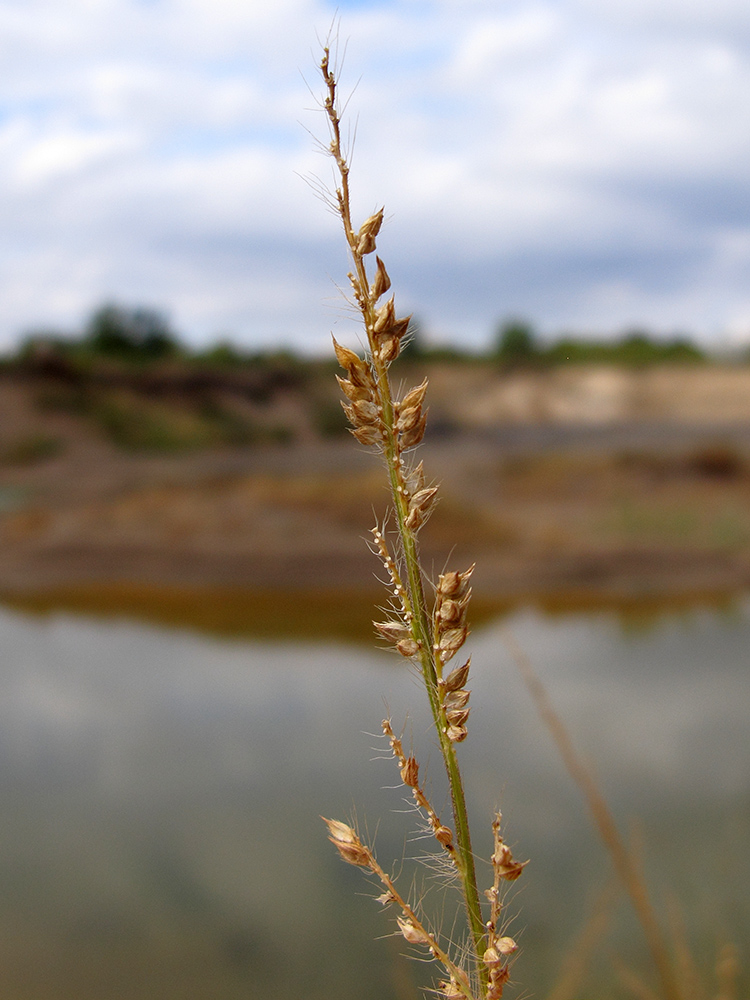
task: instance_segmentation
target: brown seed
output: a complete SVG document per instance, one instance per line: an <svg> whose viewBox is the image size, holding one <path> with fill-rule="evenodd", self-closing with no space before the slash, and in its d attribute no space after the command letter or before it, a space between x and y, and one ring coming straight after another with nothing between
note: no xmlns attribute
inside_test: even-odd
<svg viewBox="0 0 750 1000"><path fill-rule="evenodd" d="M418 771L419 767L416 758L410 756L400 771L401 778L404 784L412 788L418 786Z"/></svg>
<svg viewBox="0 0 750 1000"><path fill-rule="evenodd" d="M421 416L421 406L416 406L402 410L396 424L396 430L401 433L411 430L418 422Z"/></svg>
<svg viewBox="0 0 750 1000"><path fill-rule="evenodd" d="M339 344L334 337L332 338L336 356L342 368L349 370L357 367L363 363L361 358L349 349Z"/></svg>
<svg viewBox="0 0 750 1000"><path fill-rule="evenodd" d="M395 645L397 649L404 657L409 658L416 656L419 651L419 645L413 638L407 638L400 641Z"/></svg>
<svg viewBox="0 0 750 1000"><path fill-rule="evenodd" d="M464 610L461 604L451 599L447 599L441 603L439 611L439 617L442 622L449 623L455 623L460 621Z"/></svg>
<svg viewBox="0 0 750 1000"><path fill-rule="evenodd" d="M356 385L349 380L343 379L337 375L335 376L342 391L351 401L357 400L370 399L372 394L370 386Z"/></svg>
<svg viewBox="0 0 750 1000"><path fill-rule="evenodd" d="M520 875L528 862L516 862L509 847L501 843L493 854L491 859L494 870L500 877L508 881L515 881Z"/></svg>
<svg viewBox="0 0 750 1000"><path fill-rule="evenodd" d="M406 449L414 447L420 443L424 435L426 423L427 412L425 412L417 424L412 428L401 436L401 444L402 448Z"/></svg>
<svg viewBox="0 0 750 1000"><path fill-rule="evenodd" d="M381 623L373 622L375 627L385 638L394 643L402 639L409 637L410 634L408 629L403 623L397 622L387 622Z"/></svg>
<svg viewBox="0 0 750 1000"><path fill-rule="evenodd" d="M420 490L412 496L409 507L411 512L413 510L418 510L424 514L428 513L437 495L438 491L437 487Z"/></svg>
<svg viewBox="0 0 750 1000"><path fill-rule="evenodd" d="M399 405L399 409L402 410L407 408L420 406L423 403L428 385L426 378L421 385L410 390Z"/></svg>
<svg viewBox="0 0 750 1000"><path fill-rule="evenodd" d="M447 712L446 717L450 724L456 726L465 726L470 713L470 709L465 709Z"/></svg>
<svg viewBox="0 0 750 1000"><path fill-rule="evenodd" d="M470 696L470 692L466 690L450 691L445 698L444 705L447 711L456 711L464 708L468 701Z"/></svg>
<svg viewBox="0 0 750 1000"><path fill-rule="evenodd" d="M409 920L401 917L397 917L397 922L402 934L408 943L413 944L430 946L431 940L424 930L416 926Z"/></svg>
<svg viewBox="0 0 750 1000"><path fill-rule="evenodd" d="M385 333L395 324L395 306L394 297L392 297L381 307L376 312L373 330L376 335Z"/></svg>
<svg viewBox="0 0 750 1000"><path fill-rule="evenodd" d="M350 429L350 431L362 445L368 446L382 443L382 435L380 431L377 427L369 426L354 429Z"/></svg>
<svg viewBox="0 0 750 1000"><path fill-rule="evenodd" d="M369 867L370 863L370 853L362 844L350 844L340 843L329 837L337 848L343 860L350 864L365 867Z"/></svg>
<svg viewBox="0 0 750 1000"><path fill-rule="evenodd" d="M384 210L383 209L366 219L360 228L357 239L357 252L362 255L370 253L376 249L375 238L379 233L382 223Z"/></svg>
<svg viewBox="0 0 750 1000"><path fill-rule="evenodd" d="M457 594L461 586L461 574L455 571L450 571L446 573L439 576L438 592L442 595L451 597Z"/></svg>
<svg viewBox="0 0 750 1000"><path fill-rule="evenodd" d="M468 630L465 626L455 628L451 628L442 634L439 643L439 648L444 660L452 658L465 642L468 635Z"/></svg>
<svg viewBox="0 0 750 1000"><path fill-rule="evenodd" d="M378 420L378 409L375 403L369 400L357 400L352 403L352 408L358 419L361 423L373 423Z"/></svg>
<svg viewBox="0 0 750 1000"><path fill-rule="evenodd" d="M447 692L458 691L464 687L468 679L469 672L471 661L471 657L461 666L454 669L445 679L442 685Z"/></svg>
<svg viewBox="0 0 750 1000"><path fill-rule="evenodd" d="M496 941L496 946L501 955L508 955L514 953L518 948L518 946L512 938L508 937L501 937Z"/></svg>
<svg viewBox="0 0 750 1000"><path fill-rule="evenodd" d="M343 859L353 865L369 867L371 859L370 852L361 842L355 831L348 825L336 820L330 820L323 817L324 821L327 825L329 830L329 840L335 845Z"/></svg>
<svg viewBox="0 0 750 1000"><path fill-rule="evenodd" d="M446 848L452 847L453 843L453 835L451 830L447 827L440 825L435 831L435 837Z"/></svg>
<svg viewBox="0 0 750 1000"><path fill-rule="evenodd" d="M409 316L396 320L389 332L391 336L399 340L400 341L408 331L411 320L411 313Z"/></svg>
<svg viewBox="0 0 750 1000"><path fill-rule="evenodd" d="M385 363L389 363L395 360L398 356L400 352L400 343L399 339L393 336L387 336L381 343L379 351L381 360Z"/></svg>
<svg viewBox="0 0 750 1000"><path fill-rule="evenodd" d="M381 258L376 257L377 270L371 288L371 296L373 301L377 301L391 286L391 282Z"/></svg>
<svg viewBox="0 0 750 1000"><path fill-rule="evenodd" d="M468 732L466 728L461 726L453 726L449 725L447 728L446 733L451 742L461 742L466 739Z"/></svg>

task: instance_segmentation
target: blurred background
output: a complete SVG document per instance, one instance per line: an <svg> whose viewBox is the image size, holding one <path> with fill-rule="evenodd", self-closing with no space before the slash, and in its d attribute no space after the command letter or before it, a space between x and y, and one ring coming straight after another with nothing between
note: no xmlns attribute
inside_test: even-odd
<svg viewBox="0 0 750 1000"><path fill-rule="evenodd" d="M341 289L348 267L339 223L315 194L334 180L315 139L326 139L315 64L329 32L348 106L355 210L362 218L386 204L379 249L393 280L399 313L413 313L409 344L392 369L397 387L430 380L428 430L419 454L443 499L421 536L425 565L435 573L476 563L472 647L475 660L470 738L462 748L479 852L489 852L492 809L502 807L516 855L533 859L508 906L521 948L515 996L627 996L627 971L652 979L646 947L622 897L600 903L610 877L607 858L503 647L500 625L510 626L530 655L625 830L634 823L660 913L674 924L710 993L717 955L733 942L743 967L737 997L747 989L748 947L750 536L750 12L739 3L458 2L157 0L0 1L0 786L0 990L8 1000L350 997L406 1000L433 971L408 960L366 885L330 851L318 815L357 816L376 836L381 861L422 885L421 845L376 736L384 704L413 740L439 811L449 807L413 675L373 643L371 620L383 598L365 537L388 505L381 465L346 433L329 335L356 349L362 339ZM591 914L602 926L579 986L553 992ZM450 926L452 904L434 887L429 898Z"/></svg>

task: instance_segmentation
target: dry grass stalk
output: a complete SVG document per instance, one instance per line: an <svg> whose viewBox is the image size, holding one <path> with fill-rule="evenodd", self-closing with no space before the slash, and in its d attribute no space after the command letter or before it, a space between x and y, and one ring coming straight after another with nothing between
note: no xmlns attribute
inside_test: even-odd
<svg viewBox="0 0 750 1000"><path fill-rule="evenodd" d="M529 659L510 632L503 630L503 638L535 703L538 712L552 736L566 768L584 795L596 828L612 859L616 872L629 895L639 920L644 930L648 946L658 973L663 1000L687 1000L682 994L674 968L668 944L650 900L644 877L633 852L627 849L610 811L591 773L577 754L566 728L556 711L544 686L537 676Z"/></svg>
<svg viewBox="0 0 750 1000"><path fill-rule="evenodd" d="M504 642L515 662L542 719L553 738L567 770L585 797L595 826L610 855L616 872L631 901L644 933L659 979L659 991L647 985L635 971L618 962L617 968L621 981L639 1000L700 1000L705 994L678 908L673 902L670 908L670 936L663 930L650 899L638 848L639 838L634 836L630 848L626 845L592 774L577 753L567 730L528 657L508 630L504 629L502 634ZM731 945L724 945L716 965L717 998L735 997L735 985L739 970L735 951Z"/></svg>
<svg viewBox="0 0 750 1000"><path fill-rule="evenodd" d="M418 534L434 507L438 488L426 483L422 466L412 461L413 449L422 441L427 420L425 380L396 399L389 380L389 366L399 356L411 318L398 315L393 294L382 302L392 282L379 255L370 266L384 216L381 208L356 228L351 218L349 167L343 148L336 73L326 46L320 66L325 88L323 104L329 129L329 143L323 148L333 158L337 175L337 189L325 199L342 221L352 264L348 282L366 334L367 348L364 357L333 340L336 356L347 377L336 377L346 400L343 405L355 439L378 450L385 460L393 505L392 530L387 519L373 529L373 549L385 567L391 595L388 619L374 625L399 654L415 664L423 679L450 788L453 819L452 829L439 819L419 783L417 758L405 755L388 719L382 725L404 782L455 873L463 895L470 946L453 957L400 894L351 826L327 819L331 839L344 860L372 871L387 889L380 901L396 903L402 912L397 918L398 930L408 943L424 948L443 966L448 977L436 988L440 997L473 1000L499 1000L510 975L510 958L516 950L515 942L501 931L501 884L516 879L523 869L501 839L499 813L494 821L493 885L487 892L489 910L484 912L477 883L464 791L455 748L467 738L470 660L451 670L449 666L468 637L467 612L473 568L443 573L434 585L435 600L428 606L425 576L419 559Z"/></svg>

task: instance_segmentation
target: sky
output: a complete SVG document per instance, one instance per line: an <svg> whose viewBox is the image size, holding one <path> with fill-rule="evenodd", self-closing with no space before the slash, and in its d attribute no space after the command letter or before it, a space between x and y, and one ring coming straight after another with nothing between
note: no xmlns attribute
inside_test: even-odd
<svg viewBox="0 0 750 1000"><path fill-rule="evenodd" d="M332 184L331 164L314 143L326 135L316 63L335 17L351 147L354 208L358 219L385 205L379 249L393 281L398 311L414 313L430 342L483 350L507 317L526 318L547 338L569 332L608 337L638 326L664 336L684 332L714 346L750 344L750 3L739 0L338 0L0 0L0 351L31 330L78 331L102 302L162 309L185 340L198 347L223 337L251 349L289 347L310 355L329 351L331 332L346 343L358 338L343 292L348 268L340 225L315 193L316 183Z"/></svg>

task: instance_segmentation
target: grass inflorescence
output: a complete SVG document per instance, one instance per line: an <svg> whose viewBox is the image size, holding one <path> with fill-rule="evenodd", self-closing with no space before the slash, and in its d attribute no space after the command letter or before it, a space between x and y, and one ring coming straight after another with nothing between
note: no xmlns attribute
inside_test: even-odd
<svg viewBox="0 0 750 1000"><path fill-rule="evenodd" d="M467 616L473 567L443 572L430 588L419 557L418 535L436 504L438 488L426 481L423 465L412 457L425 432L427 380L396 396L388 372L407 341L411 317L398 315L386 266L375 252L384 213L382 208L356 227L352 219L349 183L349 165L343 149L336 73L326 46L320 67L325 86L324 107L330 133L326 150L334 160L338 181L331 203L342 222L352 264L348 277L354 302L366 334L367 347L364 356L334 341L334 351L346 378L337 376L352 434L362 445L375 448L385 460L392 502L392 514L372 529L372 549L384 565L390 596L386 620L374 623L379 633L401 655L414 664L422 677L450 789L453 826L440 819L419 781L419 766L415 755L406 756L388 718L382 726L401 776L446 862L454 872L463 897L470 946L454 950L401 893L354 827L336 820L327 820L330 838L345 861L371 871L384 886L381 902L395 907L398 931L409 944L427 953L443 967L443 978L437 986L439 996L472 1000L499 1000L510 975L510 961L518 946L502 929L501 884L518 879L524 865L517 862L500 834L500 815L494 817L493 884L480 897L462 779L456 749L468 736L470 660L452 666L468 636Z"/></svg>
<svg viewBox="0 0 750 1000"><path fill-rule="evenodd" d="M427 866L460 888L466 925L464 934L443 935L418 894L403 892L378 860L372 846L355 824L325 818L330 839L345 862L367 870L383 887L377 900L394 911L395 931L420 954L437 963L443 971L432 992L450 1000L499 1000L511 978L511 966L518 949L503 912L503 887L521 876L527 862L518 862L503 838L499 811L492 820L491 885L479 890L457 747L468 738L470 658L458 657L469 635L467 620L474 566L444 572L431 581L420 560L419 534L435 507L439 491L413 456L426 431L428 380L396 394L388 371L408 342L411 318L398 313L385 263L375 252L384 214L382 207L355 227L351 210L348 161L343 148L337 73L326 45L320 67L325 87L323 102L330 137L323 149L335 161L336 185L333 194L317 187L342 223L352 265L348 276L352 300L365 334L365 350L359 353L333 340L334 352L346 377L335 376L344 395L343 409L355 439L382 455L390 485L391 511L372 528L371 549L383 565L389 598L384 619L373 623L380 636L415 667L423 682L450 791L452 817L440 816L427 794L416 755L406 751L389 718L382 720L382 732L421 825L419 830L436 844ZM619 981L634 995L651 1000L708 1000L709 992L702 986L676 910L670 928L664 928L651 901L637 851L624 841L588 767L584 765L547 693L519 645L507 632L505 640L565 766L587 802L593 824L610 856L619 886L626 891L647 940L658 986L652 988L628 965L619 966ZM586 964L602 938L616 893L611 884L601 895L594 914L570 952L549 1000L574 1000ZM717 1000L736 1000L738 965L736 951L727 943L720 950L714 974ZM710 475L737 474L722 457L708 465Z"/></svg>

